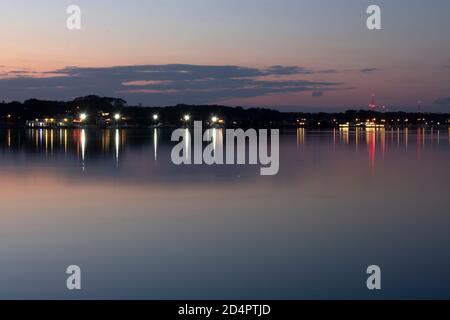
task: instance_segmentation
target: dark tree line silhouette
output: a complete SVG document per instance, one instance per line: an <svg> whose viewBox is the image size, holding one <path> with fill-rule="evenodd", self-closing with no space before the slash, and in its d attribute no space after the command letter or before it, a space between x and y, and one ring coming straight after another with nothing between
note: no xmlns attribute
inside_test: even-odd
<svg viewBox="0 0 450 320"><path fill-rule="evenodd" d="M426 113L391 112L379 112L368 110L353 110L337 113L323 113L281 112L277 110L262 108L253 108L231 107L216 105L188 105L182 104L174 106L158 107L128 106L127 102L121 99L91 95L65 102L59 101L50 101L31 99L24 102L0 102L0 124L7 125L24 125L27 120L47 118L77 117L82 113L89 115L89 123L94 124L96 117L103 113L119 113L126 118L127 123L139 126L152 125L155 121L153 117L157 113L159 122L165 125L178 126L183 120L183 116L189 113L191 121L195 120L209 122L213 116L221 118L227 127L274 127L297 126L301 124L306 127L334 127L340 123L363 121L370 119L384 120L386 124L397 125L448 125L450 120L450 114Z"/></svg>

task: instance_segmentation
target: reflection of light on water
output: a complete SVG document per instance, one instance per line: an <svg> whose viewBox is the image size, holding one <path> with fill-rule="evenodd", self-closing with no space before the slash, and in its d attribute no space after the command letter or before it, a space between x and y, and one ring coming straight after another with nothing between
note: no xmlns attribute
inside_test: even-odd
<svg viewBox="0 0 450 320"><path fill-rule="evenodd" d="M212 134L213 142L214 152L216 155L216 151L222 150L223 148L223 130L214 128Z"/></svg>
<svg viewBox="0 0 450 320"><path fill-rule="evenodd" d="M223 136L224 130L222 129L213 129L216 130L216 139L217 147L219 150L223 150Z"/></svg>
<svg viewBox="0 0 450 320"><path fill-rule="evenodd" d="M38 134L36 134L36 149L39 149L40 144L41 146L42 140L42 129L39 129L38 132Z"/></svg>
<svg viewBox="0 0 450 320"><path fill-rule="evenodd" d="M54 140L54 131L52 128L50 131L50 149L53 154Z"/></svg>
<svg viewBox="0 0 450 320"><path fill-rule="evenodd" d="M86 134L85 129L82 129L81 134L81 150L82 162L83 172L85 168L85 159L86 141Z"/></svg>
<svg viewBox="0 0 450 320"><path fill-rule="evenodd" d="M126 130L123 130L122 128L121 133L121 147L123 148L125 144L126 138Z"/></svg>
<svg viewBox="0 0 450 320"><path fill-rule="evenodd" d="M205 141L207 141L211 142L212 146L212 150L216 161L218 164L221 160L223 155L223 129L220 129L214 128L212 129L208 129L205 133Z"/></svg>
<svg viewBox="0 0 450 320"><path fill-rule="evenodd" d="M359 139L360 129L359 127L356 128L355 137L355 142L356 150L358 150L359 143Z"/></svg>
<svg viewBox="0 0 450 320"><path fill-rule="evenodd" d="M119 154L120 142L120 138L119 129L116 129L115 132L115 155L117 165L119 161Z"/></svg>
<svg viewBox="0 0 450 320"><path fill-rule="evenodd" d="M405 147L407 151L408 149L408 139L409 135L408 137L409 133L408 128L405 128L404 136L405 140Z"/></svg>
<svg viewBox="0 0 450 320"><path fill-rule="evenodd" d="M380 132L381 139L382 155L382 159L383 161L385 157L386 145L386 136L385 129L383 128L381 128L379 132Z"/></svg>
<svg viewBox="0 0 450 320"><path fill-rule="evenodd" d="M359 152L368 153L371 167L390 156L391 151L395 157L395 151L405 154L405 147L409 156L422 161L432 154L434 148L447 145L444 140L448 138L448 144L450 148L450 128L446 129L448 135L445 135L445 128L437 129L413 128L396 128L392 129L374 128L336 128L328 131L327 138L328 147L333 150L351 150L343 148L345 144L351 144L350 148ZM35 149L44 156L55 155L64 157L63 151L67 159L73 152L79 165L83 162L83 169L86 165L88 151L92 157L101 151L106 152L112 165L117 162L125 149L124 140L128 131L117 128L105 130L91 131L84 129L63 129L39 128L27 129L22 136L17 130L4 128L3 143L4 150L14 150L17 144L25 144L33 150ZM166 142L161 129L154 128L145 134L146 138L139 142L145 143L147 152L152 156L152 146L155 161L160 161L162 153L167 150L163 147ZM207 131L210 143L208 151L215 154L223 150L225 129L212 128ZM193 153L193 142L192 129L185 128L182 132L184 148L183 158L189 162ZM296 128L296 141L292 140L292 147L299 150L305 142L306 128ZM318 139L312 133L311 138L317 143ZM394 147L397 139L398 150ZM88 138L90 145L87 151ZM426 142L430 147L426 150ZM365 139L368 149L366 152Z"/></svg>
<svg viewBox="0 0 450 320"><path fill-rule="evenodd" d="M154 152L154 157L155 161L157 160L158 146L158 128L157 130L155 127L153 136Z"/></svg>
<svg viewBox="0 0 450 320"><path fill-rule="evenodd" d="M59 146L61 147L63 144L63 129L59 129L59 135L58 133L59 141Z"/></svg>
<svg viewBox="0 0 450 320"><path fill-rule="evenodd" d="M8 129L7 134L7 141L8 149L10 149L11 145L11 131L12 130Z"/></svg>
<svg viewBox="0 0 450 320"><path fill-rule="evenodd" d="M214 156L216 160L217 163L221 163L220 162L223 157L223 130L214 128L213 131L213 140Z"/></svg>
<svg viewBox="0 0 450 320"><path fill-rule="evenodd" d="M369 160L369 164L371 168L374 168L375 166L376 143L376 133L374 128L367 128L366 131L366 141L368 149Z"/></svg>
<svg viewBox="0 0 450 320"><path fill-rule="evenodd" d="M345 144L349 144L349 128L340 128L340 137L341 135Z"/></svg>
<svg viewBox="0 0 450 320"><path fill-rule="evenodd" d="M67 155L68 147L68 132L66 128L64 131L64 149L65 155Z"/></svg>
<svg viewBox="0 0 450 320"><path fill-rule="evenodd" d="M48 147L48 131L49 130L45 129L45 149L47 153Z"/></svg>
<svg viewBox="0 0 450 320"><path fill-rule="evenodd" d="M214 153L216 152L217 142L217 131L215 127L212 131L212 133L213 147Z"/></svg>
<svg viewBox="0 0 450 320"><path fill-rule="evenodd" d="M108 153L109 152L110 144L111 134L110 130L104 130L102 136L102 150L104 153Z"/></svg>
<svg viewBox="0 0 450 320"><path fill-rule="evenodd" d="M86 136L85 131L86 130L82 129L81 136L81 151L82 161L86 160L85 159L85 155L86 141Z"/></svg>
<svg viewBox="0 0 450 320"><path fill-rule="evenodd" d="M426 132L424 127L422 130L422 149L424 153L425 150L425 134Z"/></svg>
<svg viewBox="0 0 450 320"><path fill-rule="evenodd" d="M185 157L185 162L188 163L189 163L191 156L190 158L191 148L191 142L189 129L186 128L185 131L185 138L184 136L185 146L186 154L184 155Z"/></svg>
<svg viewBox="0 0 450 320"><path fill-rule="evenodd" d="M297 131L297 147L304 144L305 140L305 129L303 128L298 128ZM335 139L335 135L334 138ZM335 142L335 140L333 141Z"/></svg>

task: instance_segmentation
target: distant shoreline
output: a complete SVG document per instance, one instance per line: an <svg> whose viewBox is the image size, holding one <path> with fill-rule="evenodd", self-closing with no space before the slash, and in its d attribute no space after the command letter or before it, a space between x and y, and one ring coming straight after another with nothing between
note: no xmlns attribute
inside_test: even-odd
<svg viewBox="0 0 450 320"><path fill-rule="evenodd" d="M202 121L206 127L235 128L329 128L340 128L344 129L356 127L373 128L405 128L448 127L450 123L450 114L444 113L404 112L383 112L372 110L350 110L343 112L329 113L321 112L311 113L278 111L273 109L232 107L216 105L182 105L158 107L128 106L125 100L113 98L93 96L88 96L75 99L69 102L53 101L47 101L32 99L22 103L18 102L0 103L0 128L28 127L33 128L167 128L191 127L194 121Z"/></svg>

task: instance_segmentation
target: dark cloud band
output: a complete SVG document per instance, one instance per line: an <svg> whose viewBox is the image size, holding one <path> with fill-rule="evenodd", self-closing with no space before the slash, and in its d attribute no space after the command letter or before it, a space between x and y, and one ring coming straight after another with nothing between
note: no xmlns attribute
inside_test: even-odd
<svg viewBox="0 0 450 320"><path fill-rule="evenodd" d="M94 94L106 96L115 96L123 98L131 103L144 103L150 105L165 105L177 103L212 103L226 99L258 97L273 94L304 92L319 92L335 90L340 90L341 83L335 82L300 80L291 80L293 76L320 74L324 72L293 66L274 66L263 69L252 68L237 66L213 66L177 64L165 65L120 66L103 68L87 68L71 67L47 72L43 77L29 74L15 74L8 78L0 79L0 94L8 100L22 100L31 98L67 100L79 96Z"/></svg>

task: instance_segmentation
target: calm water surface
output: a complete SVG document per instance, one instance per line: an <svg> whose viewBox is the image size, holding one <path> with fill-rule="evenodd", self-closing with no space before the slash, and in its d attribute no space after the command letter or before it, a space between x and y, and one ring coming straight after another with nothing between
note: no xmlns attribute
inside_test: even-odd
<svg viewBox="0 0 450 320"><path fill-rule="evenodd" d="M328 298L450 298L450 130L330 131L285 131L280 138L280 173L276 176L259 176L259 166L174 166L170 159L172 144L168 133L154 130L51 130L0 129L0 298L113 298L188 299L214 298L271 299ZM73 263L82 267L82 292L67 292L65 268ZM382 267L382 291L374 293L366 289L366 268L373 263ZM217 142L223 143L217 130Z"/></svg>

